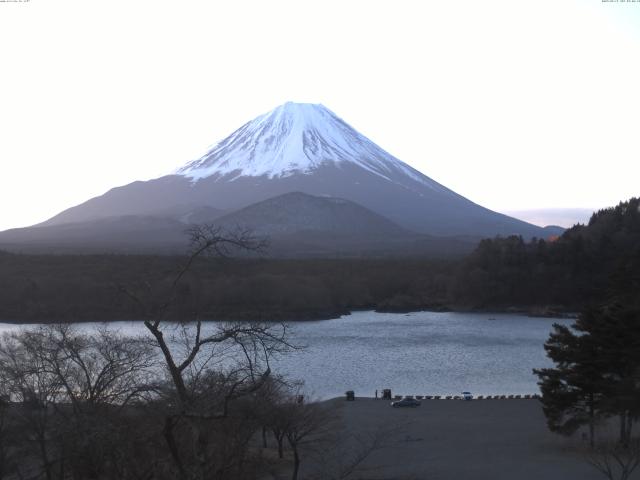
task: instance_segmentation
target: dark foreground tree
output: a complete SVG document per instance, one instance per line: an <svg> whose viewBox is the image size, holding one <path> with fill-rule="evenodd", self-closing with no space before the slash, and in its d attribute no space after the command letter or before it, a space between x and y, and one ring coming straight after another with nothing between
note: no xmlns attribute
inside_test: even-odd
<svg viewBox="0 0 640 480"><path fill-rule="evenodd" d="M633 424L640 414L640 312L635 308L614 304L586 309L571 329L557 324L545 345L548 356L556 363L555 368L533 370L539 378L544 411L551 431L569 435L584 425L589 425L591 444L594 445L594 427L598 418L617 416L620 421L620 444L630 443Z"/></svg>
<svg viewBox="0 0 640 480"><path fill-rule="evenodd" d="M0 480L10 477L8 476L15 471L15 461L17 460L13 452L14 446L12 443L12 438L16 433L11 421L9 414L9 409L10 403L7 397L3 396L0 396Z"/></svg>
<svg viewBox="0 0 640 480"><path fill-rule="evenodd" d="M620 432L619 439L624 446L631 441L633 423L640 417L640 308L614 303L599 308L589 309L582 315L580 327L591 340L602 382L603 401L601 407L606 415L619 417Z"/></svg>
<svg viewBox="0 0 640 480"><path fill-rule="evenodd" d="M557 364L555 368L538 369L533 371L540 379L539 385L542 393L542 403L548 426L551 431L565 435L571 435L584 425L588 425L590 444L594 444L596 420L601 413L600 405L603 397L602 382L596 359L596 354L588 337L579 335L566 326L554 324L554 329L544 347L548 356Z"/></svg>
<svg viewBox="0 0 640 480"><path fill-rule="evenodd" d="M297 395L291 397L282 404L283 416L286 420L284 427L284 434L293 454L293 463L292 480L297 480L299 473L302 458L302 454L301 450L304 444L313 441L315 437L321 436L323 429L327 429L330 418L330 412L323 405L316 403L306 403Z"/></svg>
<svg viewBox="0 0 640 480"><path fill-rule="evenodd" d="M213 226L199 226L190 231L192 252L182 268L156 302L125 287L121 289L140 307L145 319L143 323L161 354L167 378L164 388L159 389L164 418L162 433L169 453L175 477L186 480L197 479L235 478L241 476L246 452L252 435L266 423L257 415L262 409L252 407L252 402L258 402L260 391L268 385L271 374L270 360L276 355L290 349L285 325L254 323L226 323L206 324L200 319L197 292L197 280L188 277L199 257L211 254L223 257L234 250L258 251L264 247L264 240L255 237L246 231L225 232ZM181 322L169 322L171 308L177 303L184 302L186 296L192 309L192 316Z"/></svg>
<svg viewBox="0 0 640 480"><path fill-rule="evenodd" d="M121 288L139 308L147 334L139 338L124 337L111 327L84 333L70 326L51 326L23 330L4 335L0 341L0 475L10 478L61 480L93 479L98 480L160 480L249 479L258 476L258 456L252 457L251 443L267 420L270 385L275 384L269 362L276 355L289 349L285 326L254 323L203 323L199 317L198 276L192 271L200 256L210 253L223 256L233 248L256 250L264 244L245 232L224 233L212 226L192 229L193 251L171 282L161 285L142 282L136 287L128 285ZM181 312L188 311L192 314L177 323L173 315L177 304Z"/></svg>
<svg viewBox="0 0 640 480"><path fill-rule="evenodd" d="M640 439L635 439L626 445L614 442L601 442L587 454L587 462L609 480L628 480L636 469L640 466Z"/></svg>
<svg viewBox="0 0 640 480"><path fill-rule="evenodd" d="M86 334L68 326L49 326L5 334L0 340L0 394L6 400L5 421L12 426L13 435L6 439L5 452L10 452L17 461L11 463L11 474L19 478L45 478L49 480L72 478L116 478L114 458L131 453L122 450L125 445L123 431L129 428L128 410L145 388L154 356L149 346L135 338L122 336L116 332L100 329Z"/></svg>

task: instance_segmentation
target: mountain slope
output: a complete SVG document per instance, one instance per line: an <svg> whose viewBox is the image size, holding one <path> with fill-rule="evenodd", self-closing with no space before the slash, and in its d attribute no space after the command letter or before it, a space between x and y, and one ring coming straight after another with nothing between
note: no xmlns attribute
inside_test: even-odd
<svg viewBox="0 0 640 480"><path fill-rule="evenodd" d="M413 233L402 228L385 218L353 202L344 199L317 197L298 192L293 192L259 202L232 213L221 216L219 211L203 207L185 212L185 206L169 211L174 218L134 215L102 218L88 221L10 230L0 233L0 249L29 253L151 253L182 254L188 247L188 230L194 220L204 220L228 231L247 229L256 235L269 237L269 248L264 254L275 257L319 257L394 256L416 255L425 256L450 256L470 253L478 239L435 237Z"/></svg>
<svg viewBox="0 0 640 480"><path fill-rule="evenodd" d="M412 255L436 257L463 255L472 251L479 239L471 238L435 237L411 232L383 217L351 201L332 197L318 197L298 192L291 192L259 202L217 219L213 223L226 229L247 228L258 235L266 235L269 240L269 254L278 257L306 257L403 256Z"/></svg>
<svg viewBox="0 0 640 480"><path fill-rule="evenodd" d="M61 213L41 225L57 225L123 215L163 216L163 212L184 204L234 211L263 200L292 192L301 192L315 196L334 197L349 200L391 220L406 229L425 234L445 236L454 235L490 237L500 235L546 236L542 228L486 209L453 192L394 157L358 132L322 105L287 103L247 123L219 143L199 159L188 163L170 175L145 182L136 182L117 188Z"/></svg>
<svg viewBox="0 0 640 480"><path fill-rule="evenodd" d="M299 192L292 192L259 202L215 220L215 224L230 228L235 226L248 227L257 234L263 235L276 236L305 232L322 232L327 234L366 237L370 236L395 237L410 235L410 233L387 219L355 203L344 199L317 197Z"/></svg>
<svg viewBox="0 0 640 480"><path fill-rule="evenodd" d="M11 229L0 233L0 249L23 253L179 253L183 253L187 247L185 231L190 225L172 219L138 215L121 216L101 218L94 220L35 227Z"/></svg>

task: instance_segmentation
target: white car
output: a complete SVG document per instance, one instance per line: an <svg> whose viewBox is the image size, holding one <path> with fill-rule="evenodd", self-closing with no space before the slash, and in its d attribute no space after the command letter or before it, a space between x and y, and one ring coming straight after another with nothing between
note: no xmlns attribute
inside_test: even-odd
<svg viewBox="0 0 640 480"><path fill-rule="evenodd" d="M465 391L466 392L461 392L463 400L473 400L473 395L471 392Z"/></svg>

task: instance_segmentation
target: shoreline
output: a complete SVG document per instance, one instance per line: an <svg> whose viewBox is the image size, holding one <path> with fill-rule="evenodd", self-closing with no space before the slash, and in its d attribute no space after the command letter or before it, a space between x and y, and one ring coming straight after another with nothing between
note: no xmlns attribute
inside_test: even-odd
<svg viewBox="0 0 640 480"><path fill-rule="evenodd" d="M433 313L440 313L449 312L453 313L492 314L509 314L527 316L532 318L577 319L579 314L571 309L558 309L538 306L530 307L480 308L438 306L429 308L425 307L409 308L372 308L357 308L333 311L312 312L314 311L300 312L278 316L266 315L242 315L234 316L201 318L202 322L248 322L281 323L302 323L312 321L325 321L338 319L359 312L405 314L426 312ZM15 325L71 324L92 323L106 323L137 322L143 320L137 320L117 318L113 319L73 320L57 318L53 320L16 320L0 319L0 324ZM178 322L182 319L167 319L166 322ZM196 320L190 320L185 323L192 323Z"/></svg>

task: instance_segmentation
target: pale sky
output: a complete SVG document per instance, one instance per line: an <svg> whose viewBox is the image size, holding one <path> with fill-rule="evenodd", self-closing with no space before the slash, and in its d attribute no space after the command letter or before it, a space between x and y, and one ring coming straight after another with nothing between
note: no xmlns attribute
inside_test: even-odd
<svg viewBox="0 0 640 480"><path fill-rule="evenodd" d="M0 229L33 224L121 184L163 176L195 158L242 124L288 100L323 104L390 153L455 191L498 212L552 207L595 208L609 206L640 193L640 1L565 0L341 1L54 0L0 1Z"/></svg>

